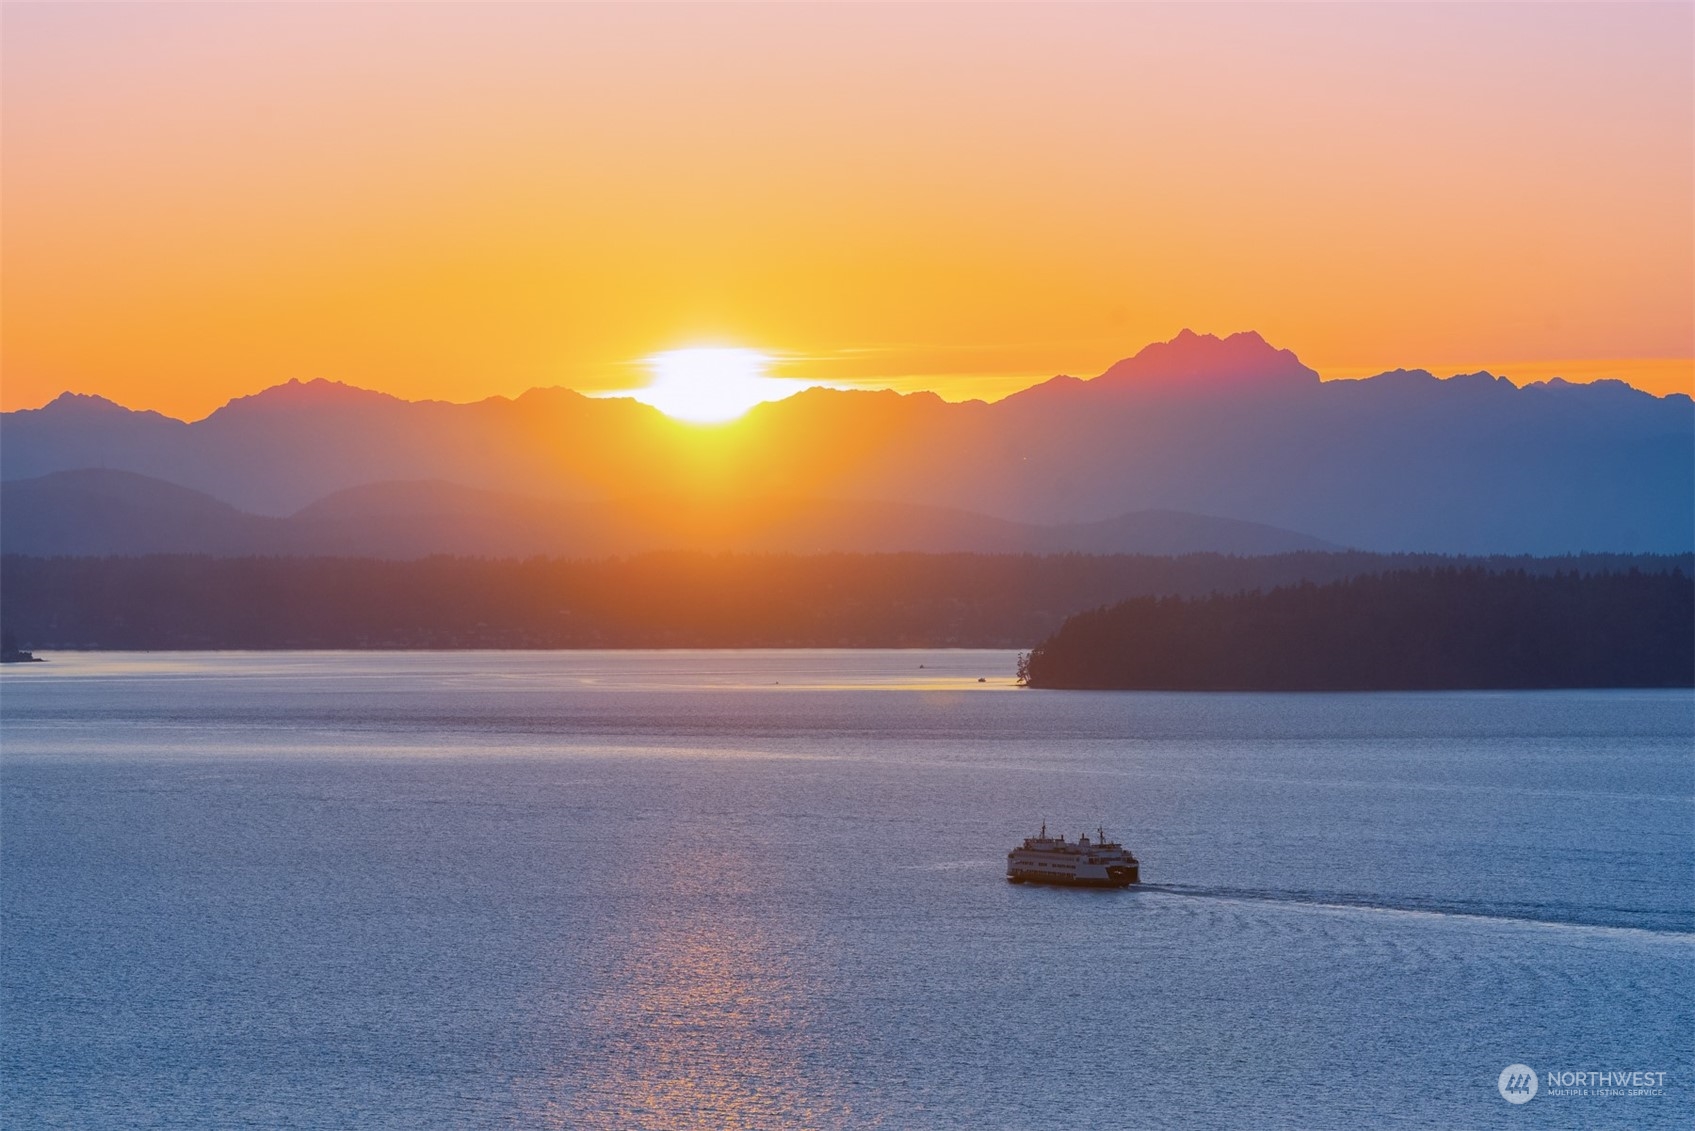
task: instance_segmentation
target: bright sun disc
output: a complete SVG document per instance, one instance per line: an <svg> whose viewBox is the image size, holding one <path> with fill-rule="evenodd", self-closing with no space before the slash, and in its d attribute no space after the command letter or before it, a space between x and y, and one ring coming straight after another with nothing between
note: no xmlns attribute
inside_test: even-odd
<svg viewBox="0 0 1695 1131"><path fill-rule="evenodd" d="M643 360L653 376L648 386L629 395L674 418L696 424L723 423L739 417L759 403L780 400L805 388L802 382L767 377L764 373L773 359L757 350L737 348L688 348L659 353Z"/></svg>

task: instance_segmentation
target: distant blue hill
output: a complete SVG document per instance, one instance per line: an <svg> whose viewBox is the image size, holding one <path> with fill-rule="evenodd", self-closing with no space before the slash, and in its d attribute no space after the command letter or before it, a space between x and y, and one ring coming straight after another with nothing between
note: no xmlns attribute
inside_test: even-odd
<svg viewBox="0 0 1695 1131"><path fill-rule="evenodd" d="M198 491L129 472L87 469L0 483L0 550L37 556L87 556L163 554L346 556L410 559L439 554L490 557L564 556L589 558L664 550L803 553L842 552L1177 554L1204 552L1257 555L1340 549L1315 538L1265 525L1168 511L1140 512L1097 523L1044 526L910 504L777 498L741 500L731 509L694 499L652 497L593 503L557 502L433 482L376 483L335 493L286 517L251 515Z"/></svg>

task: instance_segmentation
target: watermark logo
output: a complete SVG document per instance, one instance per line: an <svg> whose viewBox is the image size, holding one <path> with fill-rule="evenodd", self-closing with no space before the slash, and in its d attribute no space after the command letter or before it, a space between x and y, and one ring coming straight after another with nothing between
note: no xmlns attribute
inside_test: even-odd
<svg viewBox="0 0 1695 1131"><path fill-rule="evenodd" d="M1539 1089L1538 1077L1532 1068L1522 1064L1513 1064L1503 1070L1498 1079L1498 1090L1503 1099L1512 1104L1524 1104L1535 1097Z"/></svg>
<svg viewBox="0 0 1695 1131"><path fill-rule="evenodd" d="M1622 1097L1659 1097L1665 1094L1666 1071L1622 1068L1611 1068L1599 1070L1563 1070L1545 1072L1542 1082L1550 1096L1571 1096L1605 1098Z"/></svg>

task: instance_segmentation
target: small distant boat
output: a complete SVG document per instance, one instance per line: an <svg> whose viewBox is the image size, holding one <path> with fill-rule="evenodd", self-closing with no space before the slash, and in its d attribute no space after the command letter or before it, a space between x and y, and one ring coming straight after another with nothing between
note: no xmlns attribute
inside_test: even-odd
<svg viewBox="0 0 1695 1131"><path fill-rule="evenodd" d="M1044 821L1038 836L1026 838L1020 846L1007 854L1007 879L1013 883L1031 882L1071 886L1107 887L1126 887L1140 882L1138 859L1122 845L1108 839L1103 829L1097 828L1097 839L1092 841L1085 835L1069 843L1062 834L1051 838L1047 835Z"/></svg>

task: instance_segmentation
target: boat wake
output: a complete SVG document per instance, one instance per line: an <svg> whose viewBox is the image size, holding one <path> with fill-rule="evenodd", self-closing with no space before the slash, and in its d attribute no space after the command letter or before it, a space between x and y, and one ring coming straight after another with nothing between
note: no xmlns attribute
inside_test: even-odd
<svg viewBox="0 0 1695 1131"><path fill-rule="evenodd" d="M1398 898L1329 891L1265 889L1171 883L1142 883L1132 890L1163 895L1237 902L1263 902L1335 910L1346 910L1459 918L1565 927L1596 928L1695 938L1695 914L1687 910L1539 903L1510 903L1409 897Z"/></svg>

